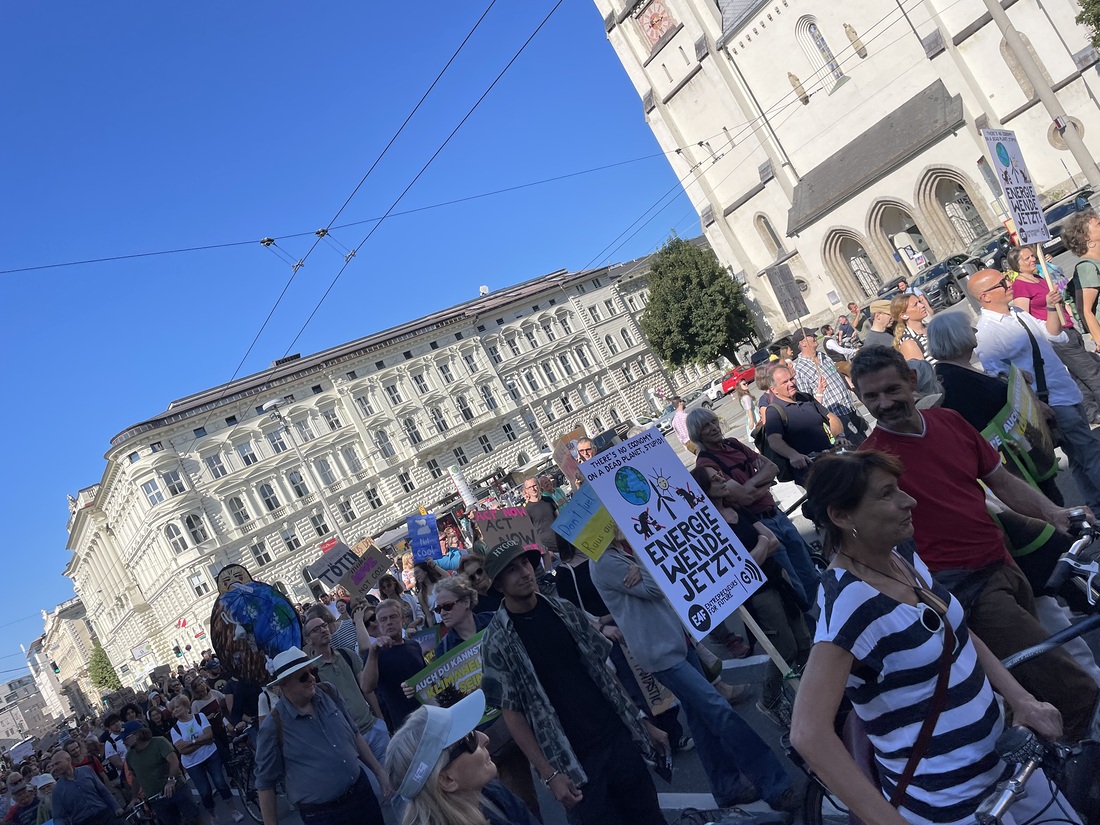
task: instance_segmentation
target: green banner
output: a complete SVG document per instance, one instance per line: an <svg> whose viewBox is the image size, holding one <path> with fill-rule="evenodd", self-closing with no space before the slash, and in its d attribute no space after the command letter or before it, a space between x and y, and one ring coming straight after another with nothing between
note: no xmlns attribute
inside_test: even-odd
<svg viewBox="0 0 1100 825"><path fill-rule="evenodd" d="M485 631L480 631L446 654L436 659L427 667L406 682L411 686L421 704L449 707L480 688L482 679L481 645ZM492 721L500 715L500 710L487 707L481 724Z"/></svg>
<svg viewBox="0 0 1100 825"><path fill-rule="evenodd" d="M981 434L991 445L1002 453L1006 462L1011 460L1032 486L1054 477L1058 471L1058 463L1052 439L1038 400L1016 366L1010 366L1008 381L1008 400L1006 406L993 417Z"/></svg>

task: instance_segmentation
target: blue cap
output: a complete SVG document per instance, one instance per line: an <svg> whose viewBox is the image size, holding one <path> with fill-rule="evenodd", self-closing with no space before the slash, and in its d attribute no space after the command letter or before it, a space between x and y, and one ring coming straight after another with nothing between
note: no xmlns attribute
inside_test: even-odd
<svg viewBox="0 0 1100 825"><path fill-rule="evenodd" d="M131 735L142 729L145 725L141 722L136 720L131 720L124 724L121 734L121 738L124 740Z"/></svg>

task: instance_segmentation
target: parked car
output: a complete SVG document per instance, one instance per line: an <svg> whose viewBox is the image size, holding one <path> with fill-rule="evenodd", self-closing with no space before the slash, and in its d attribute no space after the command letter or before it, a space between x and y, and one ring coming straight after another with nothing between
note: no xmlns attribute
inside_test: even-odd
<svg viewBox="0 0 1100 825"><path fill-rule="evenodd" d="M1004 257L1013 245L1006 229L1002 228L997 228L979 237L968 245L966 253L970 260L964 265L972 274L980 269L989 268L999 271L1003 270L1003 263Z"/></svg>
<svg viewBox="0 0 1100 825"><path fill-rule="evenodd" d="M1052 239L1043 243L1043 249L1047 256L1051 257L1066 251L1066 247L1061 235L1063 225L1072 215L1089 208L1088 198L1092 195L1092 190L1086 187L1056 202L1044 210L1044 216Z"/></svg>
<svg viewBox="0 0 1100 825"><path fill-rule="evenodd" d="M711 382L703 391L704 396L712 403L718 401L725 396L725 392L722 387L724 378L718 378Z"/></svg>
<svg viewBox="0 0 1100 825"><path fill-rule="evenodd" d="M933 308L942 308L957 303L965 297L965 293L960 285L959 281L973 273L967 266L972 260L970 256L965 254L955 254L940 262L925 268L910 276L900 276L889 281L880 288L875 300L892 299L899 291L899 285L902 280L924 292Z"/></svg>
<svg viewBox="0 0 1100 825"><path fill-rule="evenodd" d="M733 368L723 379L721 384L723 393L726 394L733 392L737 384L744 380L751 382L755 379L756 368L751 364L746 366L738 366Z"/></svg>

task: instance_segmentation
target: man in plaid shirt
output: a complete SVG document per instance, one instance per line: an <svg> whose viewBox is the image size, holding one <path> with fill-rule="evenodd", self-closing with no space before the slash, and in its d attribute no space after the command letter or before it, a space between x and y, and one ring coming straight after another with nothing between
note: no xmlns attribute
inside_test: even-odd
<svg viewBox="0 0 1100 825"><path fill-rule="evenodd" d="M795 378L799 392L812 396L827 409L838 417L844 426L844 432L854 448L863 442L867 428L855 411L856 400L832 360L818 350L816 332L811 329L799 329L792 337L799 350L799 356L794 360Z"/></svg>

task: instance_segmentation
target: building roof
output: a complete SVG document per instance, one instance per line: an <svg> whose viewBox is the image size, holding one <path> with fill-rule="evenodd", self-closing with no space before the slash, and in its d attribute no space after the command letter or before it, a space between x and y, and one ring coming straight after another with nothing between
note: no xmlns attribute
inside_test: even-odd
<svg viewBox="0 0 1100 825"><path fill-rule="evenodd" d="M738 31L756 11L766 5L767 0L718 0L718 6L720 10L722 19L722 34L719 45L726 42L735 35Z"/></svg>
<svg viewBox="0 0 1100 825"><path fill-rule="evenodd" d="M951 95L942 80L938 80L896 109L807 173L795 187L788 216L787 237L795 235L964 124L965 118L961 95Z"/></svg>

